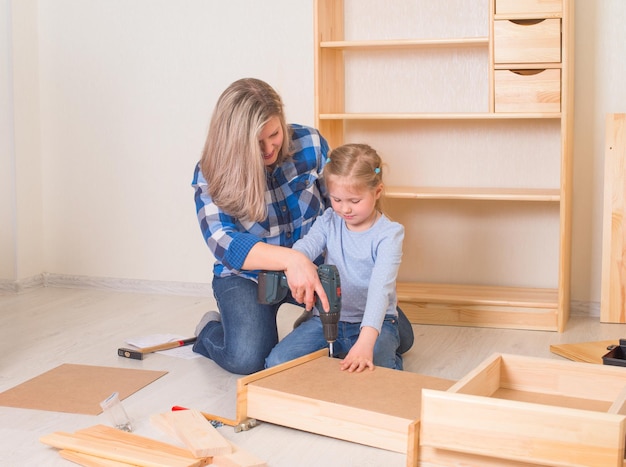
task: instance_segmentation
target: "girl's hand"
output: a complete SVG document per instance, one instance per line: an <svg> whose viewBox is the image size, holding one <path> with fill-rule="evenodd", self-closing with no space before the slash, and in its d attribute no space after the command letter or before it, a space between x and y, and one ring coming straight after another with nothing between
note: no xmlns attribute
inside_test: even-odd
<svg viewBox="0 0 626 467"><path fill-rule="evenodd" d="M373 328L365 326L361 330L361 332L357 341L342 361L340 367L341 370L351 372L361 372L368 368L373 371L375 368L373 361L373 353L374 345L378 336L378 332Z"/></svg>

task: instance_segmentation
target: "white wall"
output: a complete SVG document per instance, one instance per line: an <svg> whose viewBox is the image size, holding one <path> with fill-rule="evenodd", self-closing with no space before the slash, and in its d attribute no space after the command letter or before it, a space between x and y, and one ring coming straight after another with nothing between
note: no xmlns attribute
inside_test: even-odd
<svg viewBox="0 0 626 467"><path fill-rule="evenodd" d="M104 1L58 0L39 3L41 111L44 183L45 270L54 273L170 281L205 282L210 278L212 257L204 244L197 223L190 184L195 163L199 159L213 105L225 86L246 75L268 80L284 97L289 120L313 124L312 4L287 0L262 1L244 0L226 1L110 0Z"/></svg>
<svg viewBox="0 0 626 467"><path fill-rule="evenodd" d="M212 108L220 92L233 80L251 75L270 81L284 97L289 120L313 124L313 0L188 0L181 2L170 0L0 0L0 104L13 99L14 109L0 108L0 136L13 133L16 144L12 150L10 138L0 140L0 280L19 280L44 271L59 274L203 283L210 279L212 258L199 233L189 184L194 163L199 158ZM576 102L574 167L573 300L600 301L604 118L607 112L625 112L626 38L626 3L622 0L576 0ZM12 42L4 42L6 22L14 20Z"/></svg>
<svg viewBox="0 0 626 467"><path fill-rule="evenodd" d="M0 113L0 154L1 184L0 221L2 225L0 237L0 278L12 278L29 277L43 272L42 230L42 173L40 135L39 91L38 70L39 66L37 16L37 0L10 1L4 0L0 4L0 33L2 37L0 44L0 102L2 106Z"/></svg>
<svg viewBox="0 0 626 467"><path fill-rule="evenodd" d="M605 121L607 113L626 113L626 89L624 85L626 73L626 8L625 0L604 0L598 1L576 0L575 73L575 114L573 199L572 298L576 300L600 302L601 276L604 164Z"/></svg>
<svg viewBox="0 0 626 467"><path fill-rule="evenodd" d="M15 226L14 213L15 199L14 178L15 172L14 167L13 122L13 103L11 65L12 58L11 51L12 36L9 10L10 0L0 0L0 278L15 278Z"/></svg>

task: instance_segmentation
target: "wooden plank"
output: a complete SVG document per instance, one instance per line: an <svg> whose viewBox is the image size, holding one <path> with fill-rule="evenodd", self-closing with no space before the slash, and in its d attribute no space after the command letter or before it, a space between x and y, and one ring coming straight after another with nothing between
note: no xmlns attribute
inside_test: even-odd
<svg viewBox="0 0 626 467"><path fill-rule="evenodd" d="M451 303L474 305L493 305L511 307L528 307L553 309L557 304L557 289L507 287L452 284L417 283L400 282L397 285L398 300L412 302Z"/></svg>
<svg viewBox="0 0 626 467"><path fill-rule="evenodd" d="M59 454L65 459L85 467L132 467L132 464L121 462L77 452L66 450L60 450Z"/></svg>
<svg viewBox="0 0 626 467"><path fill-rule="evenodd" d="M408 438L408 430L412 420L345 406L311 398L306 398L286 392L270 390L250 385L249 390L249 411L255 418L276 424L379 448L402 453L407 452Z"/></svg>
<svg viewBox="0 0 626 467"><path fill-rule="evenodd" d="M599 364L603 364L602 356L604 356L608 351L607 347L611 345L619 345L619 339L614 340L563 344L556 344L550 345L550 351L558 355L573 361Z"/></svg>
<svg viewBox="0 0 626 467"><path fill-rule="evenodd" d="M612 323L626 323L626 164L626 114L609 114L606 119L605 164L604 185L603 238L602 263L601 308L601 321Z"/></svg>
<svg viewBox="0 0 626 467"><path fill-rule="evenodd" d="M88 437L118 442L126 445L139 447L170 454L175 456L184 457L197 460L189 450L167 443L120 430L104 425L95 425L90 427L76 431L73 435L83 438ZM204 459L204 464L209 464L210 459Z"/></svg>
<svg viewBox="0 0 626 467"><path fill-rule="evenodd" d="M500 378L500 387L520 391L536 392L546 394L563 395L585 399L612 402L618 397L626 383L626 374L621 367L602 365L591 365L583 363L506 354L502 354L503 365Z"/></svg>
<svg viewBox="0 0 626 467"><path fill-rule="evenodd" d="M41 442L59 449L64 449L126 463L143 467L200 467L203 462L198 459L193 459L172 455L168 453L108 440L91 438L87 437L83 438L64 432L55 432L39 438Z"/></svg>
<svg viewBox="0 0 626 467"><path fill-rule="evenodd" d="M613 414L600 413L470 395L424 389L422 393L422 406L420 440L421 445L478 455L555 466L591 466L595 467L622 466L624 453L625 417Z"/></svg>
<svg viewBox="0 0 626 467"><path fill-rule="evenodd" d="M471 394L490 397L500 386L500 373L502 357L498 354L493 354L460 380L455 383L448 391L467 394Z"/></svg>
<svg viewBox="0 0 626 467"><path fill-rule="evenodd" d="M502 459L452 451L422 445L419 449L419 466L422 467L539 467L534 463L529 463Z"/></svg>
<svg viewBox="0 0 626 467"><path fill-rule="evenodd" d="M213 465L221 467L267 467L267 463L248 452L231 442L232 452L228 454L212 457Z"/></svg>
<svg viewBox="0 0 626 467"><path fill-rule="evenodd" d="M150 420L153 424L169 434L174 434L176 438L184 444L191 452L197 458L228 454L232 452L231 445L203 415L198 410L183 410L162 413L151 416Z"/></svg>
<svg viewBox="0 0 626 467"><path fill-rule="evenodd" d="M428 186L424 187L410 186L386 186L384 197L389 198L414 199L455 200L466 200L517 201L556 202L560 201L560 191L557 189L511 188L471 187L434 187Z"/></svg>

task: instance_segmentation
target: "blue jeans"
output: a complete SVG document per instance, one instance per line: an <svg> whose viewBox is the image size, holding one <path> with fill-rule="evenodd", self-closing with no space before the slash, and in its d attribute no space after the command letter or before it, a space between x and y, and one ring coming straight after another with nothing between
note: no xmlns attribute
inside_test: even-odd
<svg viewBox="0 0 626 467"><path fill-rule="evenodd" d="M281 340L273 349L265 361L266 368L274 366L324 348L329 346L324 338L321 320L317 315L300 325ZM398 320L395 316L387 315L385 319L380 333L376 341L374 349L374 364L378 366L402 370L402 357L397 353L400 343ZM337 339L334 345L334 353L336 357L344 358L357 340L360 332L361 323L347 323L340 320Z"/></svg>
<svg viewBox="0 0 626 467"><path fill-rule="evenodd" d="M278 342L278 333L276 319L278 308L285 302L293 303L290 293L283 302L272 305L259 304L257 297L258 285L252 280L238 276L219 277L215 276L212 283L214 293L222 320L209 322L198 335L193 350L215 361L219 366L232 373L239 374L250 374L263 369L266 356Z"/></svg>

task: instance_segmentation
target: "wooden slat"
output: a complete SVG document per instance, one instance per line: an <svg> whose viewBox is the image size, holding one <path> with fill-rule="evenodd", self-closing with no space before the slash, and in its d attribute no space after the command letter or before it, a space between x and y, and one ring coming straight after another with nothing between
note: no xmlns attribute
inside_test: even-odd
<svg viewBox="0 0 626 467"><path fill-rule="evenodd" d="M191 452L196 457L207 457L232 453L232 449L230 444L200 412L196 410L182 410L162 413L151 416L150 420L153 424L169 434L175 434L176 438L184 444Z"/></svg>
<svg viewBox="0 0 626 467"><path fill-rule="evenodd" d="M556 289L483 286L456 284L442 284L398 282L397 287L398 301L417 302L422 301L434 303L455 303L475 305L493 305L515 307L524 307L531 306L535 308L554 308L557 298Z"/></svg>
<svg viewBox="0 0 626 467"><path fill-rule="evenodd" d="M508 201L558 202L561 198L559 189L504 188L478 187L424 187L402 186L387 186L385 189L385 197L390 198L417 199L430 199L443 200L450 199L455 200Z"/></svg>
<svg viewBox="0 0 626 467"><path fill-rule="evenodd" d="M132 464L125 463L82 453L66 450L60 450L59 454L65 459L85 467L132 467Z"/></svg>
<svg viewBox="0 0 626 467"><path fill-rule="evenodd" d="M91 438L83 438L64 432L55 432L41 437L40 442L58 448L87 454L143 467L201 467L202 460L186 458L169 454L169 453L108 440Z"/></svg>
<svg viewBox="0 0 626 467"><path fill-rule="evenodd" d="M622 466L624 450L624 426L626 422L623 416L484 397L424 389L422 393L422 407L420 441L422 445L479 455L554 466L574 465L599 467Z"/></svg>
<svg viewBox="0 0 626 467"><path fill-rule="evenodd" d="M130 433L104 425L96 425L79 430L73 434L77 437L85 438L88 437L122 443L126 445L149 449L170 454L175 456L186 457L195 460L197 459L186 449L167 443L142 436L134 433Z"/></svg>
<svg viewBox="0 0 626 467"><path fill-rule="evenodd" d="M231 442L231 445L233 452L223 455L214 456L212 459L212 465L220 467L267 467L267 463L248 452L243 450Z"/></svg>
<svg viewBox="0 0 626 467"><path fill-rule="evenodd" d="M318 121L333 120L347 121L350 120L452 120L504 120L515 119L519 120L532 119L561 119L561 112L505 112L493 113L489 112L469 113L457 112L459 113L446 113L442 112L434 113L355 113L330 112L321 112L318 117Z"/></svg>
<svg viewBox="0 0 626 467"><path fill-rule="evenodd" d="M626 317L626 206L626 114L612 114L607 116L606 121L604 197L602 268L601 311L601 321L612 323L626 323Z"/></svg>
<svg viewBox="0 0 626 467"><path fill-rule="evenodd" d="M330 48L346 50L368 50L387 49L418 48L451 47L462 47L487 46L490 38L481 36L479 37L468 37L437 39L411 39L389 40L372 40L350 41L323 41L318 45L322 48Z"/></svg>

